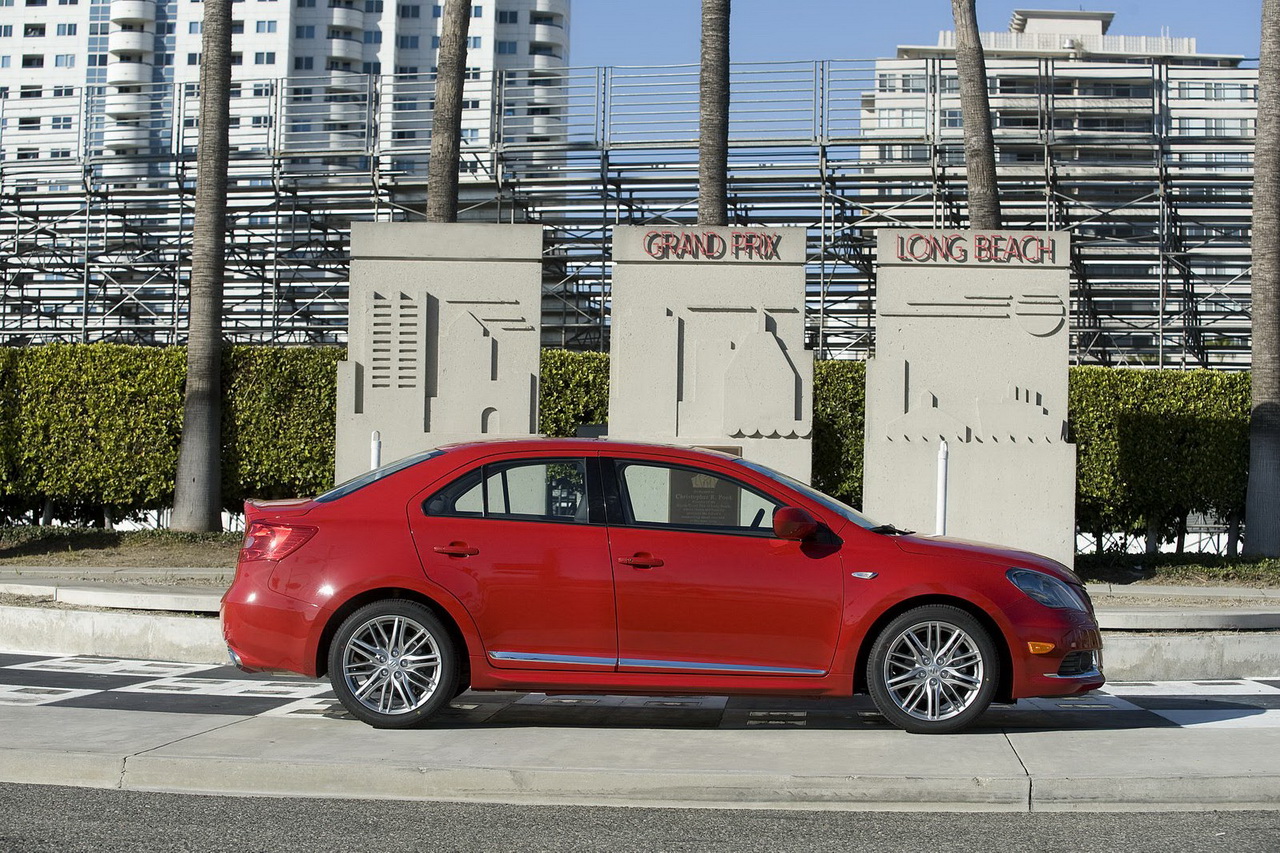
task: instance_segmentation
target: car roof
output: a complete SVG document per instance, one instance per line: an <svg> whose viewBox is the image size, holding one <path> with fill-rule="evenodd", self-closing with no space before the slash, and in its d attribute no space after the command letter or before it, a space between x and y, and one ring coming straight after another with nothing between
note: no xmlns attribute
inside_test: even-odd
<svg viewBox="0 0 1280 853"><path fill-rule="evenodd" d="M437 449L448 452L464 450L473 451L487 451L491 450L512 451L579 450L583 452L591 452L612 450L645 452L649 451L676 452L709 456L720 459L737 460L738 456L711 448L662 443L654 443L601 438L567 438L532 436L527 438L515 438L483 440L444 445Z"/></svg>

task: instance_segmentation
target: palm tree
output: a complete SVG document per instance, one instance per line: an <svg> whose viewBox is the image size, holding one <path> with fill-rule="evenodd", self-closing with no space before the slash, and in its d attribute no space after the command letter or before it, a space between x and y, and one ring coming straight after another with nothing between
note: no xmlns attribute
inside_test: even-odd
<svg viewBox="0 0 1280 853"><path fill-rule="evenodd" d="M729 118L729 58L730 0L702 0L700 98L699 177L698 222L703 225L722 226L727 225L727 186Z"/></svg>
<svg viewBox="0 0 1280 853"><path fill-rule="evenodd" d="M951 0L956 33L956 65L959 84L967 176L970 225L973 229L992 230L1002 227L995 167L995 148L992 134L984 52L980 40L974 0Z"/></svg>
<svg viewBox="0 0 1280 853"><path fill-rule="evenodd" d="M187 531L215 531L221 529L221 372L223 271L225 242L231 49L231 0L205 0L203 7L200 88L199 143L197 155L197 181L190 272L187 363L183 429L177 468L172 528Z"/></svg>
<svg viewBox="0 0 1280 853"><path fill-rule="evenodd" d="M1252 237L1252 404L1250 430L1250 459L1246 506L1245 554L1280 558L1280 433L1280 0L1263 0L1257 117L1255 141Z"/></svg>
<svg viewBox="0 0 1280 853"><path fill-rule="evenodd" d="M442 16L429 161L426 215L429 222L453 222L457 220L458 196L458 173L462 104L468 34L471 15L471 0L445 0Z"/></svg>

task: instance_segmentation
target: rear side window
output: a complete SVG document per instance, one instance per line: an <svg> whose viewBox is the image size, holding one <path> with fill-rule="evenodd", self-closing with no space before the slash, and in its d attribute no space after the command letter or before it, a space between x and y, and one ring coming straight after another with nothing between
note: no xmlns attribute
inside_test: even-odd
<svg viewBox="0 0 1280 853"><path fill-rule="evenodd" d="M588 523L588 504L585 461L581 459L557 459L553 460L526 460L488 465L467 473L427 499L422 506L426 515L498 518L525 520Z"/></svg>

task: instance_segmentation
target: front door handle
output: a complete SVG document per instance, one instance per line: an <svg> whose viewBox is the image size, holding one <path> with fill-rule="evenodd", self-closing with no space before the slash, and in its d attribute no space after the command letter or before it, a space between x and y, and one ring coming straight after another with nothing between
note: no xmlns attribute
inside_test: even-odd
<svg viewBox="0 0 1280 853"><path fill-rule="evenodd" d="M618 563L636 568L644 569L660 567L664 565L664 561L647 552L638 552L634 556L617 558Z"/></svg>
<svg viewBox="0 0 1280 853"><path fill-rule="evenodd" d="M461 557L474 556L478 554L479 550L473 547L469 547L465 542L453 542L446 546L435 546L433 550L437 553L455 557Z"/></svg>

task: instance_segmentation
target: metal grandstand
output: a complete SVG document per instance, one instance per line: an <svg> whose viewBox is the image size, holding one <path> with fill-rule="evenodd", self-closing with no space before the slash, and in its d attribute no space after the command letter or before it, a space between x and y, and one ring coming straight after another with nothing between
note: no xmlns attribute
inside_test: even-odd
<svg viewBox="0 0 1280 853"><path fill-rule="evenodd" d="M1237 368L1248 366L1250 192L1256 69L1147 62L1112 63L1045 59L988 66L1007 227L1071 231L1073 243L1073 348L1078 363ZM56 90L54 98L0 100L0 345L101 340L163 345L183 340L194 179L196 86L181 84L136 89L128 100L109 87ZM953 62L929 58L893 61L894 74L879 73L875 60L735 65L732 76L730 212L733 223L808 230L808 340L822 358L865 358L874 351L875 231L882 227L964 227L965 181ZM545 228L543 329L546 346L605 349L609 330L610 227L616 224L693 223L697 209L698 68L683 66L511 71L467 82L486 114L470 116L486 130L463 146L463 219L541 223ZM226 296L226 334L230 341L287 344L344 342L351 221L416 219L423 206L432 94L430 77L337 75L241 82L234 89ZM22 119L52 110L77 116L30 145Z"/></svg>

